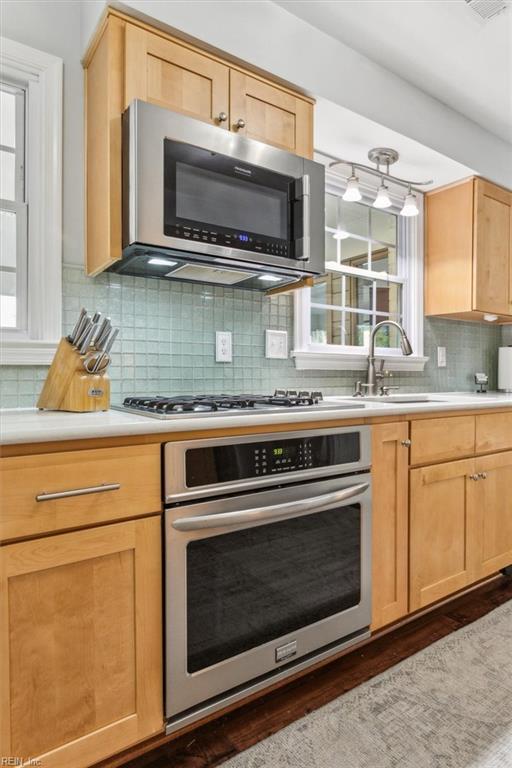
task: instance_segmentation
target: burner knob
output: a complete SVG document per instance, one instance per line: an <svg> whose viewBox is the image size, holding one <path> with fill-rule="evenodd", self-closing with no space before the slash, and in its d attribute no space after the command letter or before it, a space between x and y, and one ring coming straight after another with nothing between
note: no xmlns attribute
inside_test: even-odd
<svg viewBox="0 0 512 768"><path fill-rule="evenodd" d="M311 393L311 397L315 402L319 402L323 400L323 397L322 392L318 391L312 391Z"/></svg>
<svg viewBox="0 0 512 768"><path fill-rule="evenodd" d="M286 392L286 396L291 397L296 397L297 395L297 391L295 390L287 390Z"/></svg>
<svg viewBox="0 0 512 768"><path fill-rule="evenodd" d="M274 393L274 397L285 397L287 394L286 390L282 389L276 389Z"/></svg>
<svg viewBox="0 0 512 768"><path fill-rule="evenodd" d="M305 390L301 390L300 392L299 390L299 397L310 398L311 398L311 394L310 391Z"/></svg>

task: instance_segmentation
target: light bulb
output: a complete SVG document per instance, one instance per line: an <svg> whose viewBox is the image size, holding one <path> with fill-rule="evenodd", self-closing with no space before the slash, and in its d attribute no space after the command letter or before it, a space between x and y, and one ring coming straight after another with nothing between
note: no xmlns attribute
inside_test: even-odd
<svg viewBox="0 0 512 768"><path fill-rule="evenodd" d="M261 281L268 282L277 282L281 281L282 278L279 277L271 274L264 274L260 276L257 278Z"/></svg>
<svg viewBox="0 0 512 768"><path fill-rule="evenodd" d="M178 262L172 261L168 259L160 258L151 258L148 260L148 264L163 266L172 267L172 266L176 266Z"/></svg>
<svg viewBox="0 0 512 768"><path fill-rule="evenodd" d="M336 240L342 240L346 239L350 237L349 233L343 230L339 230L334 233L333 233L332 237Z"/></svg>
<svg viewBox="0 0 512 768"><path fill-rule="evenodd" d="M373 203L373 207L380 209L384 209L390 207L392 204L388 193L388 189L383 182L382 182L378 189L376 198Z"/></svg>
<svg viewBox="0 0 512 768"><path fill-rule="evenodd" d="M363 198L359 189L359 181L358 177L352 174L348 180L346 189L342 197L343 200L349 202L357 202Z"/></svg>
<svg viewBox="0 0 512 768"><path fill-rule="evenodd" d="M403 206L399 214L406 217L418 216L419 212L415 195L412 192L411 187L409 187L408 192L405 198Z"/></svg>

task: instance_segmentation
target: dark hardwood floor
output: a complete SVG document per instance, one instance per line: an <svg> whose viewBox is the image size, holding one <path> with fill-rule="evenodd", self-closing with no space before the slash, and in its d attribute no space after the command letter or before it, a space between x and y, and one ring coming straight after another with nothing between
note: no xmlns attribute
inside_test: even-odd
<svg viewBox="0 0 512 768"><path fill-rule="evenodd" d="M512 598L512 578L499 578L455 599L431 612L380 636L363 647L348 653L305 675L183 735L176 737L158 736L115 757L99 763L96 768L206 768L219 765L226 760L383 671L441 638L476 620Z"/></svg>

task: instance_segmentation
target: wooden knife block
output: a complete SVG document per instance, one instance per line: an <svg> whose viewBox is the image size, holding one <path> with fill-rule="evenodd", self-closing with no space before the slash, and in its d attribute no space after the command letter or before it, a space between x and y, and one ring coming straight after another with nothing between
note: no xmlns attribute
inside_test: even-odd
<svg viewBox="0 0 512 768"><path fill-rule="evenodd" d="M81 355L64 337L59 344L37 403L37 407L41 409L78 412L91 412L108 410L110 405L110 379L106 373L89 374L83 367L83 361L86 355Z"/></svg>

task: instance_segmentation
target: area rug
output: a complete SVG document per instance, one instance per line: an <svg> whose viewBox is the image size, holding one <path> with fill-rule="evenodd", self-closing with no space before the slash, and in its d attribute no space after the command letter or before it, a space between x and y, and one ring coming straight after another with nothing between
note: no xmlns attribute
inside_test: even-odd
<svg viewBox="0 0 512 768"><path fill-rule="evenodd" d="M512 600L472 624L442 639L224 763L222 768L512 768Z"/></svg>

